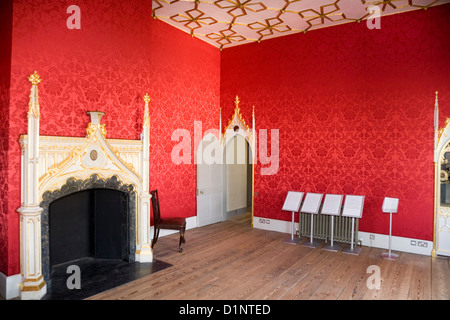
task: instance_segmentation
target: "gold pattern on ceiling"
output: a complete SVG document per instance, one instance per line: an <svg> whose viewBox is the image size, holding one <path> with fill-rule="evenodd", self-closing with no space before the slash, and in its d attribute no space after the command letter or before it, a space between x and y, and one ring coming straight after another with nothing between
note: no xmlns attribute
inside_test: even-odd
<svg viewBox="0 0 450 320"><path fill-rule="evenodd" d="M301 32L305 33L311 30L351 22L363 23L363 20L373 17L373 13L368 9L374 5L378 8L381 16L414 10L423 9L450 2L450 0L215 0L153 0L153 18L159 19L215 46L221 49L246 43L257 42L275 37Z"/></svg>

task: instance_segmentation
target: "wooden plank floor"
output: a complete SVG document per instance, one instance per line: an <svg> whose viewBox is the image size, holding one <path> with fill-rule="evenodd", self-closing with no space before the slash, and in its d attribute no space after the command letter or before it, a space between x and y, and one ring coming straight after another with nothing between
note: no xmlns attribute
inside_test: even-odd
<svg viewBox="0 0 450 320"><path fill-rule="evenodd" d="M360 256L355 256L304 247L300 245L289 245L282 242L290 235L280 233L250 228L250 216L244 215L228 221L186 231L186 240L182 254L177 251L178 235L171 235L159 239L154 251L154 258L174 265L173 266L127 284L91 297L90 299L119 299L132 300L136 299L189 300L243 300L247 299L258 300L273 299L359 300L450 299L450 268L449 259L441 257L435 258L401 252L396 262L380 258L381 249L364 247ZM369 289L366 282L372 274L367 272L368 266L379 266L381 281L380 289Z"/></svg>

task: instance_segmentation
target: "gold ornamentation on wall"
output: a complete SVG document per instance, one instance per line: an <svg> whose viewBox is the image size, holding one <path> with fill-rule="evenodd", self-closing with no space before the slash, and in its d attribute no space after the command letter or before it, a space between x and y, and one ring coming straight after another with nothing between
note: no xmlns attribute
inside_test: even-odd
<svg viewBox="0 0 450 320"><path fill-rule="evenodd" d="M237 95L234 102L235 104L235 111L234 115L229 121L226 127L225 128L224 133L229 129L231 128L231 125L235 124L239 124L239 122L241 123L243 127L242 129L247 132L249 133L250 131L248 125L247 126L245 120L243 117L240 111L240 107L239 106L240 101L238 96Z"/></svg>
<svg viewBox="0 0 450 320"><path fill-rule="evenodd" d="M38 84L42 81L40 77L37 72L36 70L35 72L28 77L28 79L32 84L30 97L28 115L27 113L28 118L32 117L38 119L40 118L39 102L38 89Z"/></svg>
<svg viewBox="0 0 450 320"><path fill-rule="evenodd" d="M39 178L39 184L46 180L53 175L57 173L69 163L77 156L78 156L83 148L83 146L76 146L78 147L74 147L64 159L63 161L56 163L51 167L47 170L45 174Z"/></svg>
<svg viewBox="0 0 450 320"><path fill-rule="evenodd" d="M143 127L150 127L150 123L149 108L149 103L151 100L150 95L149 97L148 92L144 97L143 99L145 103L145 107L143 121Z"/></svg>
<svg viewBox="0 0 450 320"><path fill-rule="evenodd" d="M87 136L88 138L92 136L97 130L100 130L101 133L105 138L107 133L106 131L105 124L95 124L89 123L89 124L86 130Z"/></svg>
<svg viewBox="0 0 450 320"><path fill-rule="evenodd" d="M28 79L33 85L37 85L43 80L41 80L39 75L38 74L36 70L35 72L28 77Z"/></svg>
<svg viewBox="0 0 450 320"><path fill-rule="evenodd" d="M442 135L450 122L450 118L446 118L445 122L444 127L440 128L438 132L438 141L440 140Z"/></svg>
<svg viewBox="0 0 450 320"><path fill-rule="evenodd" d="M252 131L246 123L245 120L241 114L239 105L240 101L238 96L237 95L234 101L235 107L233 115L228 122L226 126L222 135L222 141L226 141L227 137L227 130L231 130L235 132L236 127L240 128L239 129L244 131L244 135L248 140L250 146L253 146L253 127ZM253 112L252 116L254 117L254 109Z"/></svg>

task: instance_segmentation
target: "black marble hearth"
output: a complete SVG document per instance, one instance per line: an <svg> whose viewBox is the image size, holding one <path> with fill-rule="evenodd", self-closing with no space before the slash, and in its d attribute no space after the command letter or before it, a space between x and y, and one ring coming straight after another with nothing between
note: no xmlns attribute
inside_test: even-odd
<svg viewBox="0 0 450 320"><path fill-rule="evenodd" d="M127 261L113 259L97 259L89 257L54 266L52 268L50 276L52 285L42 300L81 300L102 292L151 274L171 266L170 264L157 260L150 263L127 262ZM74 283L69 278L74 275L73 271L67 269L72 265L80 267L80 289L69 289L67 285L68 279L70 284Z"/></svg>

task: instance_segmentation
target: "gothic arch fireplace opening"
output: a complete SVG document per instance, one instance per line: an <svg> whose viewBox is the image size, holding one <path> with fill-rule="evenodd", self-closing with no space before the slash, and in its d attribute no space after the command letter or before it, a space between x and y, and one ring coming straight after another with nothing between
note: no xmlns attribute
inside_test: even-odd
<svg viewBox="0 0 450 320"><path fill-rule="evenodd" d="M80 259L90 257L96 259L117 259L129 262L135 262L136 240L135 236L136 206L136 197L133 185L123 185L116 175L108 179L102 179L97 175L93 175L87 180L83 181L71 178L59 190L44 193L43 200L40 205L42 209L42 251L43 273L45 280L50 290L52 279L52 267Z"/></svg>

